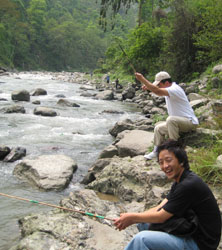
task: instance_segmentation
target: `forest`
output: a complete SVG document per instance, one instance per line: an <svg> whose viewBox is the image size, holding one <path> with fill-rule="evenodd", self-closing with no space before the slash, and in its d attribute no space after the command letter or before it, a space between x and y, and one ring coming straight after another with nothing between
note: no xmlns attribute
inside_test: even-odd
<svg viewBox="0 0 222 250"><path fill-rule="evenodd" d="M115 74L133 74L132 64L137 71L150 76L154 75L157 71L164 70L169 71L175 80L189 80L199 76L209 65L219 62L222 58L222 0L217 0L0 0L0 66L21 70L82 71L93 71L98 73L115 72Z"/></svg>

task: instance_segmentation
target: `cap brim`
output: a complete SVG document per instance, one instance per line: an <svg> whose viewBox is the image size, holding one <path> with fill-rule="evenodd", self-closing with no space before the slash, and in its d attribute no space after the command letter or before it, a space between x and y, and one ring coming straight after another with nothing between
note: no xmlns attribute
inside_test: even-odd
<svg viewBox="0 0 222 250"><path fill-rule="evenodd" d="M160 82L161 81L157 81L153 82L154 87L155 86L158 86Z"/></svg>

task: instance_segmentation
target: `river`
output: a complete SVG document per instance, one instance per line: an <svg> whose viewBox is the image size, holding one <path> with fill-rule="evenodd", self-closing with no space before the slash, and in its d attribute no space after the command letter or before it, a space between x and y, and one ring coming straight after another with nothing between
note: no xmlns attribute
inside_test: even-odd
<svg viewBox="0 0 222 250"><path fill-rule="evenodd" d="M141 117L139 110L132 104L115 101L108 101L98 100L81 96L82 91L80 84L67 82L60 80L53 80L51 73L34 73L24 72L7 76L0 76L0 97L8 101L0 101L0 109L16 103L11 100L11 93L16 90L20 90L24 89L30 92L38 88L42 88L47 91L47 95L43 96L31 96L31 102L20 102L16 104L23 105L27 113L23 114L17 113L6 114L0 111L0 145L4 145L11 148L20 146L26 148L27 152L27 157L32 158L45 154L64 154L69 156L77 162L78 168L69 186L64 190L60 192L44 192L34 188L13 176L13 170L18 161L11 163L0 162L0 192L30 199L58 205L60 200L71 192L85 187L80 183L88 169L95 161L98 157L99 153L108 145L112 143L113 139L108 131L118 121L128 118L133 120ZM31 213L50 210L52 208L31 203L11 199L0 196L0 250L8 250L19 241L20 235L18 224L18 219ZM49 117L37 116L33 114L33 109L38 106L31 103L37 99L41 102L40 106L52 107L59 115L55 117ZM67 100L79 104L80 108L66 107L61 107L56 104L59 99L58 94L65 96ZM103 113L104 110L115 110L124 112L116 114Z"/></svg>

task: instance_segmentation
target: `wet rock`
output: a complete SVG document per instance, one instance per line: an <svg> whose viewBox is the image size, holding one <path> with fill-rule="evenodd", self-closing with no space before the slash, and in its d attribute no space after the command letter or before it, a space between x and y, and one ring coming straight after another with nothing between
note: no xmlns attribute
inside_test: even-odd
<svg viewBox="0 0 222 250"><path fill-rule="evenodd" d="M57 116L57 112L50 108L46 107L38 107L34 109L34 113L35 115L48 116L52 117Z"/></svg>
<svg viewBox="0 0 222 250"><path fill-rule="evenodd" d="M11 105L13 106L6 107L1 109L2 112L7 113L22 113L24 114L26 112L24 107L19 105Z"/></svg>
<svg viewBox="0 0 222 250"><path fill-rule="evenodd" d="M18 160L25 156L26 156L26 149L23 147L15 147L17 148L12 148L9 154L5 157L3 161L6 162L13 162Z"/></svg>
<svg viewBox="0 0 222 250"><path fill-rule="evenodd" d="M41 88L38 88L30 95L34 96L47 95L47 91L46 90Z"/></svg>
<svg viewBox="0 0 222 250"><path fill-rule="evenodd" d="M57 105L69 107L79 107L81 106L77 104L64 99L59 99L57 103Z"/></svg>
<svg viewBox="0 0 222 250"><path fill-rule="evenodd" d="M29 102L30 100L30 95L28 91L24 90L19 90L21 91L16 91L12 92L11 96L12 100L17 101L25 101Z"/></svg>
<svg viewBox="0 0 222 250"><path fill-rule="evenodd" d="M42 155L37 158L32 160L30 159L26 159L19 163L15 168L13 172L18 178L25 180L43 190L61 190L68 186L69 182L70 182L73 175L77 168L77 164L69 157L64 155Z"/></svg>
<svg viewBox="0 0 222 250"><path fill-rule="evenodd" d="M0 160L2 160L9 154L11 150L8 146L0 145Z"/></svg>
<svg viewBox="0 0 222 250"><path fill-rule="evenodd" d="M114 99L114 95L112 90L106 90L101 92L97 94L96 94L95 98L97 99L106 100L113 100Z"/></svg>

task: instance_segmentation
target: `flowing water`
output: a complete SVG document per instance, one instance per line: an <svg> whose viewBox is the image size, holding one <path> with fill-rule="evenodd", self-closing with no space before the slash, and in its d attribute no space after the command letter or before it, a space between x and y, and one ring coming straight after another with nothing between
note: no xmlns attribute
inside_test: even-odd
<svg viewBox="0 0 222 250"><path fill-rule="evenodd" d="M24 89L30 92L38 88L42 88L47 91L47 95L43 96L31 96L31 102L20 102L16 104L24 106L26 114L16 113L6 114L0 111L0 145L4 145L11 148L20 146L26 148L27 152L27 157L32 158L45 154L64 154L69 156L77 162L78 168L70 184L64 191L58 192L52 191L48 192L44 192L32 187L28 184L17 179L13 174L13 169L18 162L10 163L0 162L0 192L30 199L58 205L60 200L71 192L85 187L80 183L89 168L95 161L98 157L99 153L108 145L112 143L113 139L108 131L118 121L128 118L133 120L139 118L140 114L134 105L121 103L116 101L106 101L83 97L81 95L80 84L66 82L59 80L53 80L51 75L45 73L34 74L25 72L8 76L0 76L0 99L4 97L8 101L0 101L0 109L15 104L11 98L11 92ZM18 219L31 213L36 213L49 210L52 208L25 202L11 199L0 196L0 250L8 250L19 241L20 234L18 224ZM33 110L38 106L31 103L35 100L39 100L41 102L40 106L44 106L52 108L59 114L55 117L46 117L34 115ZM56 95L63 94L67 100L79 104L80 108L66 107L61 107L56 104L59 99ZM104 110L112 110L123 111L123 113L113 114L103 113Z"/></svg>

